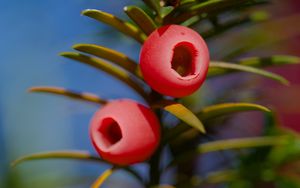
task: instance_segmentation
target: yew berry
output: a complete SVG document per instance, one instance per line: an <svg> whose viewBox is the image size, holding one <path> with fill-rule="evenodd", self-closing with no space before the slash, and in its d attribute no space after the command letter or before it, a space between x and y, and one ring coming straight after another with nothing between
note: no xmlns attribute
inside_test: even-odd
<svg viewBox="0 0 300 188"><path fill-rule="evenodd" d="M96 150L102 158L114 164L121 165L128 165L146 160L153 154L159 143L160 139L160 127L159 122L155 114L147 107L134 101L127 99L117 100L110 102L98 111L97 111L92 119L90 127L90 136L93 144Z"/></svg>
<svg viewBox="0 0 300 188"><path fill-rule="evenodd" d="M183 97L191 94L199 88L204 81L207 73L209 62L209 52L206 43L199 34L191 29L184 26L174 25L168 25L159 28L150 34L150 35L143 45L140 54L140 67L145 80L153 89L162 94L174 97Z"/></svg>

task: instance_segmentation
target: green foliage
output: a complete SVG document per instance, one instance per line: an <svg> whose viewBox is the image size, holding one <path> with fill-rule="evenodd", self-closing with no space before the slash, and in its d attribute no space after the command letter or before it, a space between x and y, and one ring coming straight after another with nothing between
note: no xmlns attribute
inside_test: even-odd
<svg viewBox="0 0 300 188"><path fill-rule="evenodd" d="M138 28L130 23L128 22L126 22L113 15L102 11L91 9L87 9L82 12L83 15L87 16L104 23L109 25L115 28L126 35L127 35L133 38L138 41L138 42L143 43L146 38L145 34Z"/></svg>
<svg viewBox="0 0 300 188"><path fill-rule="evenodd" d="M159 0L143 0L146 5L150 8L159 16L160 16L160 12L161 8Z"/></svg>
<svg viewBox="0 0 300 188"><path fill-rule="evenodd" d="M129 72L125 71L98 58L93 57L85 55L80 53L72 52L64 52L60 54L60 55L67 58L72 59L85 64L89 65L93 67L101 70L113 76L126 84L141 95L143 97L147 97L147 95L142 87L134 80Z"/></svg>
<svg viewBox="0 0 300 188"><path fill-rule="evenodd" d="M261 57L251 57L242 59L237 63L239 64L254 67L262 67L278 65L294 64L298 64L300 63L300 59L299 57L283 55L274 55L274 56L259 58Z"/></svg>
<svg viewBox="0 0 300 188"><path fill-rule="evenodd" d="M237 157L234 158L237 162L233 167L208 174L202 177L192 171L186 182L176 178L174 187L185 185L182 187L195 187L207 184L217 184L222 183L232 188L258 187L269 183L277 187L299 187L299 181L295 177L297 173L288 169L292 166L297 166L300 156L300 140L297 135L291 134L278 128L274 115L270 109L261 105L246 102L214 104L210 106L204 106L199 112L194 112L184 105L177 99L171 99L146 89L147 85L143 80L138 63L123 53L101 46L93 44L76 44L72 48L82 53L74 52L67 52L61 53L62 56L91 66L107 73L127 85L139 94L157 114L161 122L165 122L163 109L181 120L177 125L173 126L164 125L161 145L156 153L146 162L149 166L149 182L145 182L139 173L129 167L113 167L104 171L91 187L99 187L115 170L122 169L130 173L146 186L153 187L170 188L174 185L160 185L160 178L167 169L176 166L175 170L177 175L184 173L182 170L188 162L193 163L191 159L209 152L217 152L229 150ZM217 37L232 28L245 26L245 23L254 24L269 19L269 14L264 11L257 11L254 7L267 2L262 0L181 0L173 6L168 6L170 2L155 0L143 0L148 9L135 6L124 6L124 11L133 22L125 21L111 14L98 10L90 9L84 10L81 14L113 27L124 34L143 44L149 34L159 26L169 24L180 24L192 27L204 21L209 22L212 26L207 30L199 32L205 38ZM237 56L259 44L255 41L242 41L246 46L230 46L231 51L226 53L224 58L220 61L211 61L207 78L224 76L229 73L238 72L247 72L266 77L287 85L289 81L277 74L261 69L270 66L276 66L300 63L300 57L277 55L266 57L251 57L229 62ZM236 113L247 111L262 111L268 119L264 126L266 130L262 136L250 138L235 138L210 141L203 143L202 138L213 136L210 130L211 120L215 120L219 117L225 118ZM44 159L73 159L100 162L106 162L85 152L62 151L35 154L22 157L13 162L13 166L26 161ZM33 87L29 91L53 94L99 104L106 104L105 100L91 93L71 91L65 88L53 87ZM162 150L168 147L173 155L170 164L160 167ZM235 15L234 17L224 22L220 19L225 13ZM297 19L293 17L287 20L287 24ZM276 26L285 26L286 22L282 21ZM291 35L280 37L285 40ZM221 122L218 128L223 129ZM176 142L182 144L177 146ZM255 39L250 37L249 40Z"/></svg>
<svg viewBox="0 0 300 188"><path fill-rule="evenodd" d="M188 125L189 125L194 128L198 130L202 133L205 133L205 129L203 124L202 123L196 116L196 115L187 108L181 104L179 103L173 103L164 106L164 109L175 116L179 119L186 123Z"/></svg>
<svg viewBox="0 0 300 188"><path fill-rule="evenodd" d="M270 113L269 109L263 106L255 104L247 103L225 103L221 104L218 104L211 106L204 107L202 110L195 114L199 117L200 121L201 119L204 123L208 120L212 118L216 118L220 116L228 115L228 114L246 111L260 111L268 113ZM165 135L165 142L170 141L170 139L176 138L177 136L190 130L190 128L184 124L178 124L178 125L170 129Z"/></svg>
<svg viewBox="0 0 300 188"><path fill-rule="evenodd" d="M105 170L93 184L91 187L92 188L97 188L101 186L102 186L102 185L108 177L112 175L115 170L117 170L116 168L113 168Z"/></svg>
<svg viewBox="0 0 300 188"><path fill-rule="evenodd" d="M221 62L211 62L209 66L210 66L209 72L208 73L208 77L211 77L216 75L225 74L234 71L242 71L257 74L265 77L270 78L279 82L283 84L287 85L290 83L285 78L277 74L266 71L252 67L236 64Z"/></svg>
<svg viewBox="0 0 300 188"><path fill-rule="evenodd" d="M78 160L97 161L104 162L103 160L98 157L90 155L88 152L70 151L57 151L53 152L48 152L33 154L21 157L10 164L14 167L20 163L27 161L33 160L50 159L74 159Z"/></svg>
<svg viewBox="0 0 300 188"><path fill-rule="evenodd" d="M97 96L97 95L85 92L83 92L85 93L72 91L64 88L54 87L33 87L28 90L30 92L47 93L59 95L65 96L71 98L80 100L88 102L91 102L99 104L106 104L107 101Z"/></svg>
<svg viewBox="0 0 300 188"><path fill-rule="evenodd" d="M175 157L173 161L170 165L173 165L179 162L183 162L199 154L223 150L236 149L251 148L256 147L277 146L281 146L286 145L286 137L280 136L273 137L243 138L230 139L217 141L212 141L207 143L201 144L195 149L191 150L193 151L188 151L185 153L180 154L180 155Z"/></svg>
<svg viewBox="0 0 300 188"><path fill-rule="evenodd" d="M138 66L136 62L124 54L121 53L111 49L105 47L92 44L77 44L73 46L74 49L88 54L93 55L100 58L105 59L113 63L130 72L134 74L135 75L140 77L141 76L137 74L137 66Z"/></svg>
<svg viewBox="0 0 300 188"><path fill-rule="evenodd" d="M244 6L256 4L260 2L261 1L243 0L238 1L232 0L209 0L204 2L198 1L192 1L185 3L182 5L176 8L168 15L164 18L164 23L174 23L178 24L182 23L195 16L199 15L203 18L202 19L206 18L211 15L219 14L223 12L238 8Z"/></svg>
<svg viewBox="0 0 300 188"><path fill-rule="evenodd" d="M263 106L255 104L247 103L225 103L223 104L218 104L211 106L206 107L201 110L197 115L204 121L208 119L213 118L231 113L237 112L250 111L255 111L255 110L264 112L268 113L272 112L269 109Z"/></svg>
<svg viewBox="0 0 300 188"><path fill-rule="evenodd" d="M141 9L139 7L133 6L125 6L124 9L125 13L138 25L145 34L150 35L157 27L155 23L150 16Z"/></svg>

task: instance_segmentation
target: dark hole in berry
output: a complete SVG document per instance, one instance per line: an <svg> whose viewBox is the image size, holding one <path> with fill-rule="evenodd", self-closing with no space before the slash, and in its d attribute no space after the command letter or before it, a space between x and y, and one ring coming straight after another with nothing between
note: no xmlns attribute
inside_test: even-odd
<svg viewBox="0 0 300 188"><path fill-rule="evenodd" d="M172 69L176 71L179 75L183 77L195 74L195 57L197 56L197 52L192 44L188 42L180 42L174 47L173 51L173 55L172 59L171 64Z"/></svg>
<svg viewBox="0 0 300 188"><path fill-rule="evenodd" d="M110 118L107 118L103 120L103 124L100 128L99 131L101 135L102 140L104 144L106 147L110 147L115 144L119 141L120 141L122 137L122 133L119 125L114 119Z"/></svg>

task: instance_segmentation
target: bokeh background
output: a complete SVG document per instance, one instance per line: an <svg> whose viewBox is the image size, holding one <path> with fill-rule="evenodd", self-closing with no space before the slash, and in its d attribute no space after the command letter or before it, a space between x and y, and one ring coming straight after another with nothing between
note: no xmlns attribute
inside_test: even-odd
<svg viewBox="0 0 300 188"><path fill-rule="evenodd" d="M102 45L125 53L134 59L138 60L140 46L133 40L126 37L109 27L79 14L82 10L88 8L94 8L109 12L121 17L127 19L122 10L125 5L136 4L143 4L138 0L107 1L93 0L66 0L62 1L54 0L43 1L33 0L0 0L0 156L0 187L9 188L28 187L32 188L63 187L88 187L106 166L87 162L55 160L31 162L25 163L14 169L9 168L10 162L20 156L41 151L70 149L94 151L91 146L88 134L88 125L91 117L98 107L93 105L49 95L27 93L27 89L33 86L45 85L50 86L60 86L81 91L93 92L104 98L130 98L141 100L135 93L110 76L86 66L70 61L58 56L59 52L70 50L72 45L79 43L92 43ZM259 36L254 46L241 55L245 57L250 56L266 56L276 54L300 55L300 2L296 0L274 0L271 5L261 7L261 9L270 11L271 19L288 22L282 27L275 27L273 21L261 23L257 26L247 26L241 29L233 29L225 33L217 40L211 39L207 41L211 51L211 57L215 60L221 60L232 45L245 45L244 40L255 36ZM290 65L269 69L287 77L292 82L290 87L281 86L274 82L265 80L255 76L245 75L238 81L234 75L222 80L215 79L207 82L203 94L209 96L207 105L217 97L217 93L235 88L242 81L247 83L248 93L236 89L232 100L245 99L254 92L259 93L259 102L271 107L277 112L281 124L294 130L300 131L300 65ZM249 115L253 117L251 123L260 120L256 113L244 113L231 120L233 126L238 126L241 121L245 128L240 128L235 132L229 131L221 133L222 137L229 137L233 134L252 135L258 134L259 126L248 127L249 121ZM106 184L110 187L140 187L131 177L124 173L118 172L111 177ZM137 167L142 171L148 168L142 165ZM169 181L167 176L164 181ZM233 97L224 100L229 100Z"/></svg>

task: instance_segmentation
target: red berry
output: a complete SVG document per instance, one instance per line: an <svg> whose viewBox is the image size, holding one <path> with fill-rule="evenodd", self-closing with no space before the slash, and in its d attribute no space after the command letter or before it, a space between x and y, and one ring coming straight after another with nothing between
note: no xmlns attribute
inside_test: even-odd
<svg viewBox="0 0 300 188"><path fill-rule="evenodd" d="M159 122L155 114L147 107L129 99L124 99L122 100L117 100L110 102L98 111L95 114L91 122L90 129L90 134L93 145L102 158L114 164L121 165L127 165L143 161L149 158L153 154L159 143L160 139L160 127Z"/></svg>
<svg viewBox="0 0 300 188"><path fill-rule="evenodd" d="M145 80L153 89L162 94L174 97L181 97L189 95L196 91L204 81L207 73L209 62L209 52L206 43L198 33L191 29L184 26L174 25L168 25L159 28L152 33L145 42L142 47L140 57L140 62L141 70Z"/></svg>

